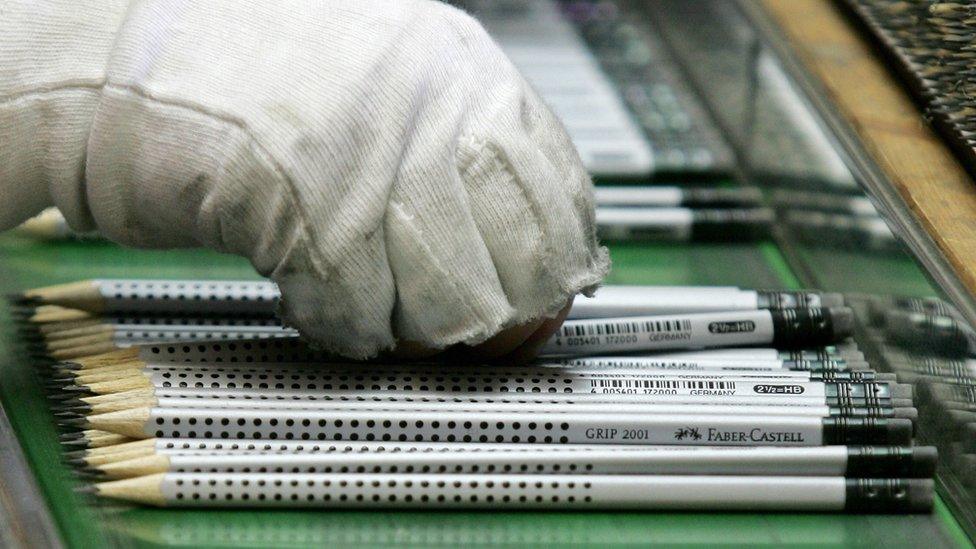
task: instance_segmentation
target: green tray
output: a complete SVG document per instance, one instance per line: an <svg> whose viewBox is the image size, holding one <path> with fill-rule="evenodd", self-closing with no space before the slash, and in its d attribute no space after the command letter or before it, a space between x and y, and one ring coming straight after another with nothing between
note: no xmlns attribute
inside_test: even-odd
<svg viewBox="0 0 976 549"><path fill-rule="evenodd" d="M99 505L72 491L76 481L61 463L57 435L33 371L19 349L7 309L0 309L0 396L66 544L75 547L131 546L136 547L287 547L357 545L453 546L462 544L531 546L582 545L754 546L759 545L828 546L970 546L946 507L939 502L933 515L900 516L782 513L548 513L247 511L187 511ZM248 264L238 258L195 250L149 252L125 249L103 242L41 243L11 235L0 236L0 291L7 293L43 285L97 277L216 278L256 278ZM620 284L710 284L792 288L799 286L774 244L706 245L661 245L613 245L614 270L608 282ZM879 265L902 279L893 282L895 288L916 288L917 270Z"/></svg>

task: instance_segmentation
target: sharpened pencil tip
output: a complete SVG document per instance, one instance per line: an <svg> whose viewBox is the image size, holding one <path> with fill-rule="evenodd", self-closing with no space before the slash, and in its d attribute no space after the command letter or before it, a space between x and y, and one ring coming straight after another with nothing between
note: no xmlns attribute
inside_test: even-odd
<svg viewBox="0 0 976 549"><path fill-rule="evenodd" d="M27 296L23 294L9 293L5 296L10 303L21 306L35 304L40 301L36 298Z"/></svg>
<svg viewBox="0 0 976 549"><path fill-rule="evenodd" d="M63 384L69 382L73 382L77 376L73 374L65 374L59 375L49 376L48 380L51 383Z"/></svg>
<svg viewBox="0 0 976 549"><path fill-rule="evenodd" d="M60 388L61 390L77 394L78 393L82 393L91 395L93 394L89 388L84 386L74 385L68 385Z"/></svg>
<svg viewBox="0 0 976 549"><path fill-rule="evenodd" d="M104 472L98 469L90 467L82 467L75 470L75 472L78 476L82 478L93 479L98 479L103 478L106 476Z"/></svg>
<svg viewBox="0 0 976 549"><path fill-rule="evenodd" d="M59 439L63 442L74 441L87 438L84 434L79 432L73 432L71 433L63 433L59 435Z"/></svg>
<svg viewBox="0 0 976 549"><path fill-rule="evenodd" d="M62 445L68 447L78 447L80 446L88 448L90 442L86 439L78 439L80 440L64 441L61 442Z"/></svg>
<svg viewBox="0 0 976 549"><path fill-rule="evenodd" d="M77 403L53 405L51 406L51 410L55 412L55 417L78 417L91 412L91 406L81 402ZM69 416L64 416L60 414L69 414L67 413L74 414Z"/></svg>
<svg viewBox="0 0 976 549"><path fill-rule="evenodd" d="M79 460L87 456L88 452L87 450L73 450L71 451L67 451L63 453L66 462L70 464L75 462L72 460Z"/></svg>
<svg viewBox="0 0 976 549"><path fill-rule="evenodd" d="M53 416L62 420L69 420L82 418L85 415L78 412L70 410L64 410L53 413Z"/></svg>
<svg viewBox="0 0 976 549"><path fill-rule="evenodd" d="M88 483L83 485L74 487L73 491L78 494L97 494L97 489L94 484Z"/></svg>
<svg viewBox="0 0 976 549"><path fill-rule="evenodd" d="M85 428L89 427L87 419L83 418L74 418L70 419L62 419L55 422L59 425L69 427L78 427Z"/></svg>

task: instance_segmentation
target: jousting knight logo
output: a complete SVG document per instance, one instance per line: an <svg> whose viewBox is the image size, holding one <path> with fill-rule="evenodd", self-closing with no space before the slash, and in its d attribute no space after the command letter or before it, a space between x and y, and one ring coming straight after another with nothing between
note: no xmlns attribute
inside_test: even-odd
<svg viewBox="0 0 976 549"><path fill-rule="evenodd" d="M686 427L677 429L674 434L674 439L679 441L687 439L694 440L701 440L702 436L698 428L692 427Z"/></svg>

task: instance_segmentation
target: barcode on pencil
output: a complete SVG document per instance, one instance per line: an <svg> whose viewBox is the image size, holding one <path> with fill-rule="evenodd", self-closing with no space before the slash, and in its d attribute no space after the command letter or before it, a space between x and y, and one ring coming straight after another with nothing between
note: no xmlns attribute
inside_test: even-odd
<svg viewBox="0 0 976 549"><path fill-rule="evenodd" d="M647 333L670 333L691 331L691 320L665 320L595 323L582 323L574 325L568 324L563 326L560 333L561 337L617 335Z"/></svg>
<svg viewBox="0 0 976 549"><path fill-rule="evenodd" d="M736 389L736 383L731 381L674 380L617 379L595 379L591 381L591 386L595 388L647 389L699 389L732 390Z"/></svg>

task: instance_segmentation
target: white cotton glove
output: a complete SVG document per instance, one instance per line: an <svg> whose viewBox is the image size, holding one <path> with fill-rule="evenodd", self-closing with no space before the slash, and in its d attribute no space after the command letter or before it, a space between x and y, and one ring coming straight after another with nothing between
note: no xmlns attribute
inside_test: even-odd
<svg viewBox="0 0 976 549"><path fill-rule="evenodd" d="M571 296L598 283L608 270L607 252L596 243L590 182L562 127L477 22L454 8L427 0L0 0L0 229L10 227L54 202L78 231L96 228L113 240L141 247L203 246L243 255L281 286L284 318L322 346L350 357L370 357L406 339L439 349L458 342L479 343L506 327L555 314Z"/></svg>

